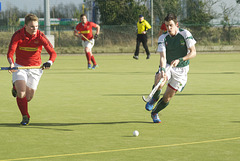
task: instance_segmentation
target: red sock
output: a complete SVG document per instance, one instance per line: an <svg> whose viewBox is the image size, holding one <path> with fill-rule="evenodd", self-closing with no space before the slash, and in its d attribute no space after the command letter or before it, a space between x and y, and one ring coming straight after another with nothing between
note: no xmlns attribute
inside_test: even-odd
<svg viewBox="0 0 240 161"><path fill-rule="evenodd" d="M29 119L30 117L30 116L28 112L28 104L26 96L23 98L16 97L18 98L16 98L19 109L22 115L23 117L23 115L27 115Z"/></svg>
<svg viewBox="0 0 240 161"><path fill-rule="evenodd" d="M91 57L91 61L92 61L94 65L98 65L97 64L93 55Z"/></svg>
<svg viewBox="0 0 240 161"><path fill-rule="evenodd" d="M88 63L89 64L91 64L91 53L89 52L87 52L86 55Z"/></svg>

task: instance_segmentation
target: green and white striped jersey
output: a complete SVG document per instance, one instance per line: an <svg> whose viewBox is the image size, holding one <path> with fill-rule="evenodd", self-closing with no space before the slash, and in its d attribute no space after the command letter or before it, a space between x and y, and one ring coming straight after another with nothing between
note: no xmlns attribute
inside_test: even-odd
<svg viewBox="0 0 240 161"><path fill-rule="evenodd" d="M157 51L160 52L165 52L166 54L167 63L170 65L173 60L181 58L187 55L189 51L188 48L189 48L196 44L196 42L193 37L191 33L188 30L184 29L179 29L178 33L174 36L172 36L167 32L164 33L159 37L158 42L158 47ZM177 67L183 67L188 65L189 64L189 60L185 61L183 61L178 64Z"/></svg>

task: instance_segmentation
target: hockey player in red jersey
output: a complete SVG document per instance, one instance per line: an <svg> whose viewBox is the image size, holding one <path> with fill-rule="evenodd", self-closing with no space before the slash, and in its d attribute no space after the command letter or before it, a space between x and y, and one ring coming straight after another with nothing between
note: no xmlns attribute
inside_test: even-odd
<svg viewBox="0 0 240 161"><path fill-rule="evenodd" d="M89 21L87 21L87 16L84 14L83 13L80 17L81 21L76 27L76 28L74 31L74 36L78 37L82 39L82 45L84 48L85 53L87 58L88 64L88 69L94 69L98 66L96 62L93 54L92 53L92 49L94 45L95 41L95 38L96 40L98 36L100 31L100 27L99 25ZM92 28L96 28L96 32L94 37L92 33ZM91 66L91 65L91 60L93 64L93 66Z"/></svg>
<svg viewBox="0 0 240 161"><path fill-rule="evenodd" d="M28 112L28 103L33 97L44 69L49 69L55 60L57 55L54 50L52 45L46 37L38 28L38 17L32 14L28 14L25 18L25 24L23 28L15 32L12 37L7 54L7 58L11 68L15 67L28 66L42 66L42 69L34 69L12 70L8 71L12 74L12 78L13 86L12 93L14 97L16 97L17 104L21 113L23 118L20 124L23 125L28 125L29 123L30 116ZM50 56L49 60L42 64L41 57L42 45L44 47ZM13 58L15 53L16 60L15 62Z"/></svg>

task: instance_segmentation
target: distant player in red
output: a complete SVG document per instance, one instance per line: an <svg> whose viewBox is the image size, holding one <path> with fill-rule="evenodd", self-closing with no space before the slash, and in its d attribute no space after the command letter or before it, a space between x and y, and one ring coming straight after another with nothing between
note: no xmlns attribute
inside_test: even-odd
<svg viewBox="0 0 240 161"><path fill-rule="evenodd" d="M49 60L42 65L42 69L35 69L13 70L8 71L12 74L12 78L13 86L12 93L14 97L16 97L17 104L21 113L23 117L22 121L20 124L24 125L28 125L29 123L30 116L28 112L28 103L33 97L44 69L49 69L55 60L57 55L53 48L53 46L42 32L38 30L38 17L32 14L28 14L25 18L25 24L23 28L15 32L12 37L11 41L9 45L9 49L7 54L7 58L11 68L15 67L28 66L41 66L42 62L41 61L41 57L42 45L46 50L50 56ZM16 60L14 63L14 53L16 56Z"/></svg>
<svg viewBox="0 0 240 161"><path fill-rule="evenodd" d="M81 23L79 23L74 31L74 36L78 37L82 39L82 45L84 48L84 49L86 56L88 64L88 69L94 69L98 66L92 53L92 49L94 45L95 40L93 39L97 39L98 36L100 31L100 27L99 25L92 22L87 21L87 16L84 14L83 13L80 17ZM96 32L94 37L92 33L92 28L96 28ZM93 66L91 66L91 61L93 64ZM85 38L81 35L83 35L87 38Z"/></svg>
<svg viewBox="0 0 240 161"><path fill-rule="evenodd" d="M159 37L165 32L167 32L167 29L165 23L162 23L161 28L160 26L160 30L158 36Z"/></svg>

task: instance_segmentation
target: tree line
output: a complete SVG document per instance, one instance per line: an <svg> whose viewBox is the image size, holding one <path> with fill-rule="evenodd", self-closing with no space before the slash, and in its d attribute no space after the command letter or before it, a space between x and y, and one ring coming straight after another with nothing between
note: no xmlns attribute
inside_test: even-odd
<svg viewBox="0 0 240 161"><path fill-rule="evenodd" d="M183 0L173 0L169 1L163 0L153 0L154 24L160 24L163 20L166 15L170 12L174 13L180 17L181 22L185 24L200 24L209 25L210 21L218 16L213 10L212 6L220 0L210 0L206 1L198 0L184 0L186 7L183 6ZM96 13L100 13L100 21L101 25L131 25L136 23L139 14L144 15L145 19L150 20L150 11L145 4L150 2L150 0L106 0L95 0L96 4ZM83 9L82 4L76 5L72 3L66 4L61 3L50 7L50 18L79 18L80 14L84 13ZM19 25L19 18L23 18L28 12L21 10L16 6L12 6L1 12L0 26L6 25L11 26ZM229 19L229 16L233 13L232 7L227 7L222 4L223 16L224 18L222 23L226 24ZM35 14L39 17L44 17L43 9L41 5L39 8L35 10L29 11L34 14ZM237 3L240 3L240 1L236 0ZM185 13L188 16L184 16L184 11Z"/></svg>

